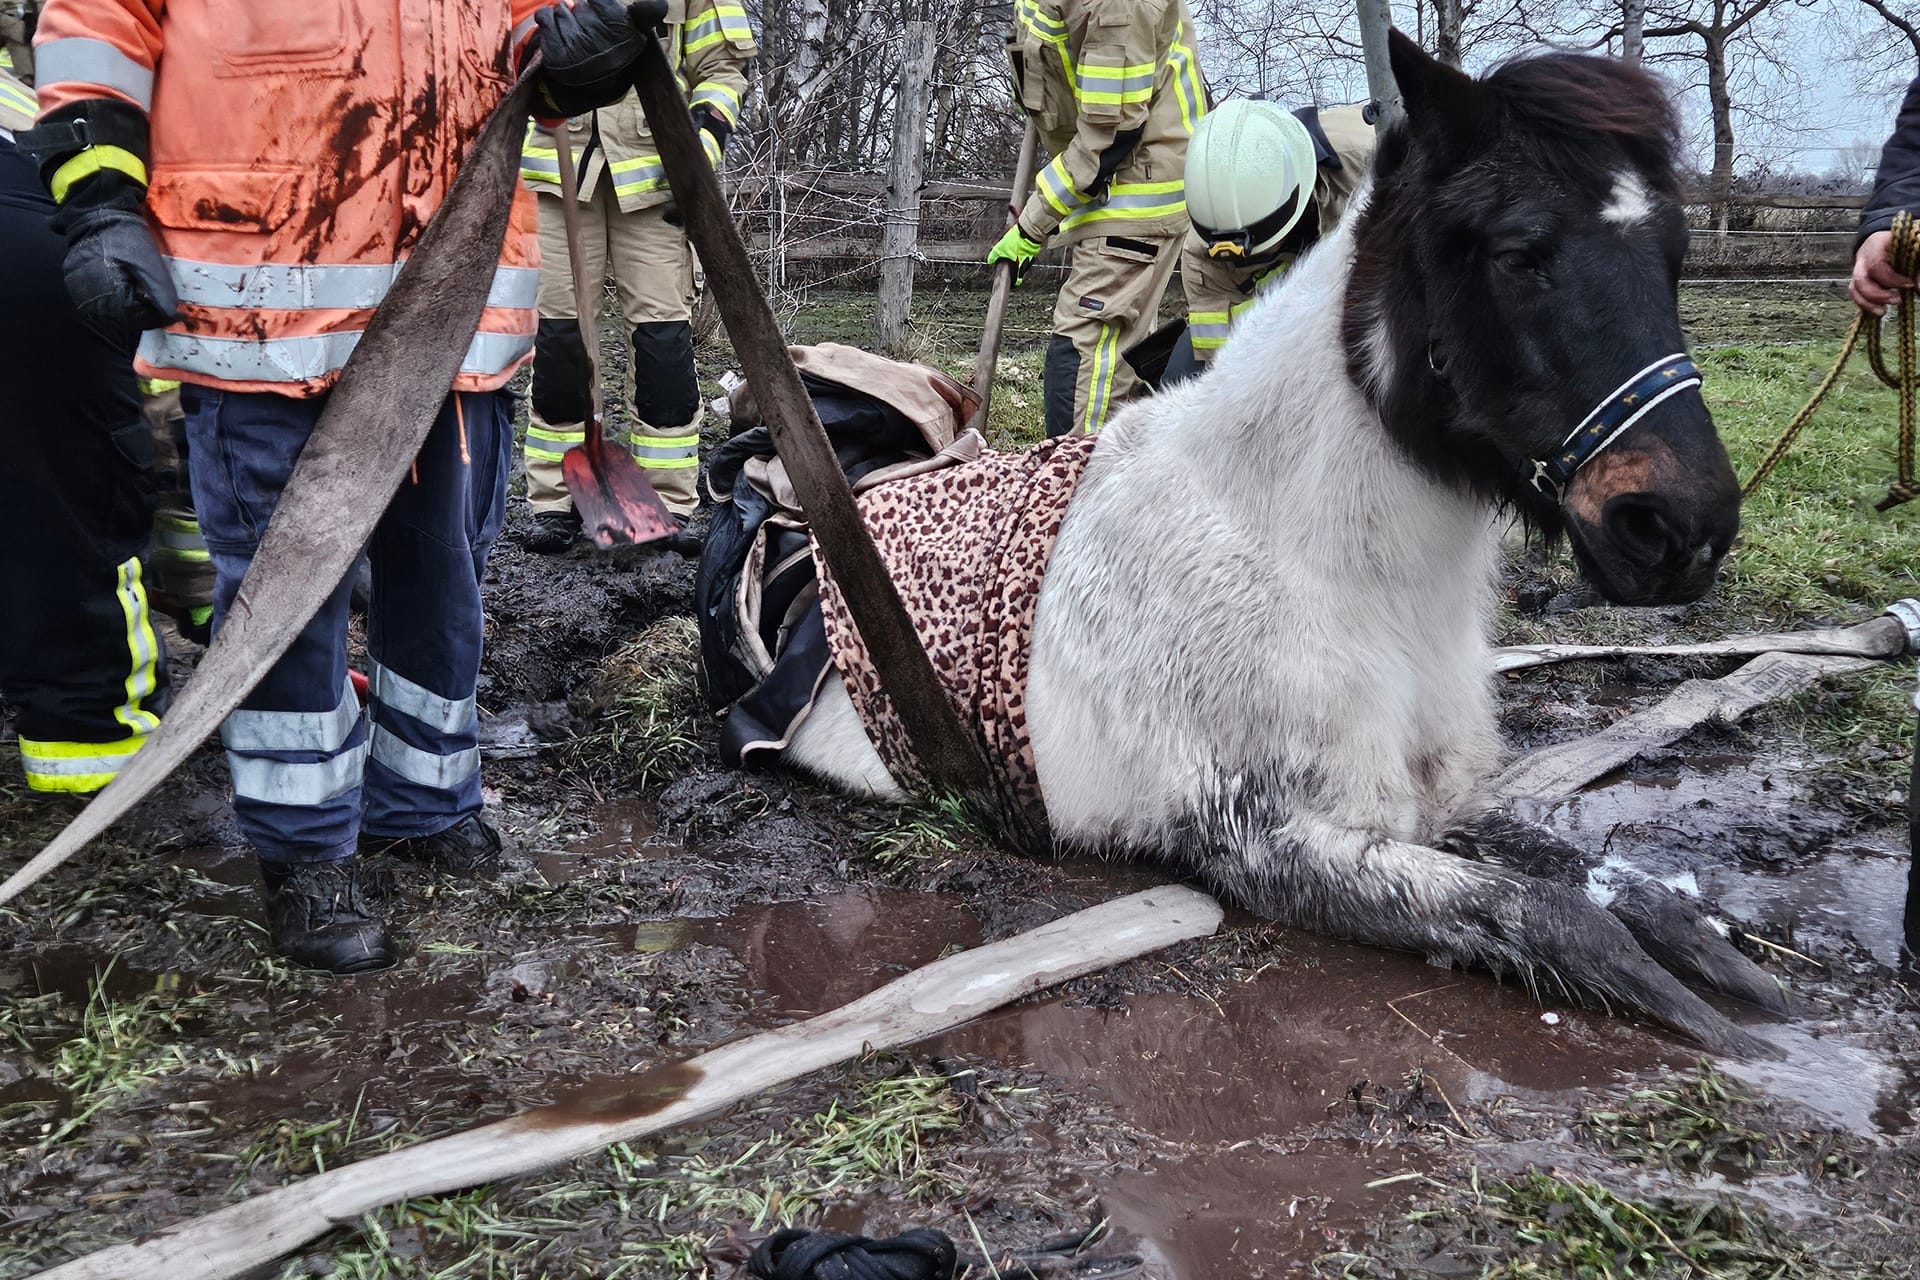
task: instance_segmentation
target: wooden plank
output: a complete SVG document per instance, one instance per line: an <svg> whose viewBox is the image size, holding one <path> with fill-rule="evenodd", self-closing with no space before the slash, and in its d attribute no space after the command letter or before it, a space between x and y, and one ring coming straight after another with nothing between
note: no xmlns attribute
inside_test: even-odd
<svg viewBox="0 0 1920 1280"><path fill-rule="evenodd" d="M742 368L824 555L826 567L841 586L855 624L928 779L935 786L974 798L989 795L987 762L948 699L853 500L853 494L799 376L690 119L685 98L657 40L642 41L636 87L673 194Z"/></svg>
<svg viewBox="0 0 1920 1280"><path fill-rule="evenodd" d="M1494 650L1495 672L1506 672L1576 660L1612 659L1638 655L1676 657L1715 656L1755 656L1771 652L1831 655L1887 659L1901 656L1907 651L1908 637L1905 623L1885 614L1861 624L1843 628L1820 628L1797 632L1736 636L1716 641L1662 646L1638 646L1546 645L1501 647Z"/></svg>
<svg viewBox="0 0 1920 1280"><path fill-rule="evenodd" d="M1171 884L1113 900L1009 939L936 961L836 1010L489 1125L337 1168L44 1272L42 1280L222 1280L273 1260L390 1202L455 1191L545 1168L718 1113L734 1103L826 1067L937 1034L1024 996L1186 939L1213 934L1223 910L1210 896Z"/></svg>
<svg viewBox="0 0 1920 1280"><path fill-rule="evenodd" d="M1720 680L1689 680L1656 705L1623 718L1598 734L1538 750L1513 763L1493 784L1493 791L1506 798L1549 807L1633 760L1641 752L1672 743L1709 721L1731 723L1758 707L1806 689L1827 676L1865 670L1877 664L1873 659L1771 652L1759 656Z"/></svg>
<svg viewBox="0 0 1920 1280"><path fill-rule="evenodd" d="M0 886L0 903L9 901L82 848L130 809L213 733L282 655L353 564L429 433L478 326L493 273L474 266L497 261L518 176L519 153L539 65L535 60L514 90L495 108L443 201L369 323L301 453L221 630L157 730L121 773L44 850Z"/></svg>

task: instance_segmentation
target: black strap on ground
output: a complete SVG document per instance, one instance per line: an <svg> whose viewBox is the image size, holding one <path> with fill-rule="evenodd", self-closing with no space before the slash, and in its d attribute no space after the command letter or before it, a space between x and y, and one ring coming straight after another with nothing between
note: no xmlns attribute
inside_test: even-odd
<svg viewBox="0 0 1920 1280"><path fill-rule="evenodd" d="M1866 337L1869 361L1878 379L1899 393L1899 437L1896 457L1897 477L1875 509L1883 513L1920 495L1914 467L1916 425L1915 289L1901 288L1897 305L1899 356L1899 375L1888 372L1882 355L1880 318L1859 311L1845 338L1838 357L1805 406L1795 416L1742 488L1742 498L1750 496L1780 461L1838 381L1863 333ZM1920 220L1903 210L1896 215L1891 228L1890 263L1898 274L1911 279L1920 267Z"/></svg>
<svg viewBox="0 0 1920 1280"><path fill-rule="evenodd" d="M760 1280L953 1280L957 1254L949 1238L939 1231L920 1227L883 1240L788 1227L762 1242L749 1259L749 1272Z"/></svg>
<svg viewBox="0 0 1920 1280"><path fill-rule="evenodd" d="M944 1232L920 1227L883 1240L795 1228L784 1229L759 1244L748 1261L749 1273L760 1280L985 1280L1055 1280L1060 1277L1111 1280L1138 1274L1144 1265L1140 1258L1129 1255L1095 1258L1081 1255L1106 1233L1104 1214L1088 1229L1045 1241L1037 1247L1007 1251L992 1258L958 1253Z"/></svg>

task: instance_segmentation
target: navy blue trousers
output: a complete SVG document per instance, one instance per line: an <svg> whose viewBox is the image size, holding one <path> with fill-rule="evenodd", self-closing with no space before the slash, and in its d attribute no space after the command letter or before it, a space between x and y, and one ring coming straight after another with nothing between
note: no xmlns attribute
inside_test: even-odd
<svg viewBox="0 0 1920 1280"><path fill-rule="evenodd" d="M275 667L224 725L238 824L261 858L274 861L324 861L350 856L361 833L393 839L441 832L482 807L475 695L484 633L480 580L503 519L512 442L509 396L502 392L449 396L408 478L383 514L368 545L373 587L368 630L372 699L364 714L348 681L347 643L350 581L342 581ZM325 399L225 392L189 385L182 388L196 508L216 573L214 629L218 631Z"/></svg>

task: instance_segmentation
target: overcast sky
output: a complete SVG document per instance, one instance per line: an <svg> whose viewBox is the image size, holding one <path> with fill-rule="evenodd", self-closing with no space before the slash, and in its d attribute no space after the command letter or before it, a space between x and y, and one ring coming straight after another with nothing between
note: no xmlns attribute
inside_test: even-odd
<svg viewBox="0 0 1920 1280"><path fill-rule="evenodd" d="M1781 66L1770 68L1744 48L1736 55L1733 73L1736 113L1737 173L1750 173L1762 165L1776 172L1828 173L1844 165L1844 150L1862 141L1873 154L1889 132L1902 89L1916 68L1899 59L1870 71L1853 58L1863 36L1886 28L1882 19L1856 0L1780 0L1752 26ZM1702 65L1697 61L1653 61L1661 51L1697 49L1694 40L1649 41L1650 68L1667 78L1679 93L1693 160L1704 169L1710 155L1710 124ZM1329 102L1364 98L1364 76L1352 64L1318 64L1318 85L1277 85L1272 96ZM1231 42L1202 26L1202 59L1215 86L1233 80ZM1417 12L1411 0L1393 0L1394 20L1412 32ZM1599 36L1599 29L1571 33L1576 42L1589 42ZM1491 61L1501 51L1488 51L1476 60Z"/></svg>

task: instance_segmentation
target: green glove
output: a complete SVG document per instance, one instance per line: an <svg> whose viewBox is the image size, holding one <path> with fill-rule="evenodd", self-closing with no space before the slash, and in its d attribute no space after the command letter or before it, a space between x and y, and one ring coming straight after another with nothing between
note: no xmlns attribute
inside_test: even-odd
<svg viewBox="0 0 1920 1280"><path fill-rule="evenodd" d="M987 260L990 266L1005 261L1011 264L1014 284L1018 285L1023 281L1026 268L1044 249L1044 245L1029 238L1016 222L1003 235L990 251Z"/></svg>

